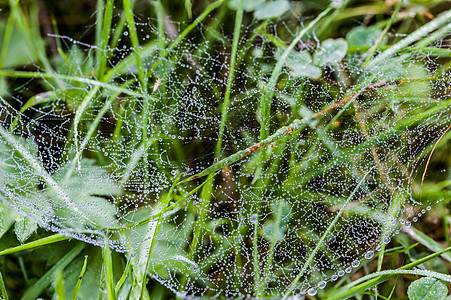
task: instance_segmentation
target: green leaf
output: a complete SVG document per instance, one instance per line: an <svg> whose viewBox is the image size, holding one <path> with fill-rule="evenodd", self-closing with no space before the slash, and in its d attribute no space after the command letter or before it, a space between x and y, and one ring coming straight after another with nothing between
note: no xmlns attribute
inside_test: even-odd
<svg viewBox="0 0 451 300"><path fill-rule="evenodd" d="M245 10L247 12L251 12L255 10L266 1L264 0L232 0L229 2L229 6L231 9L238 10L241 4L242 6L243 4L243 10Z"/></svg>
<svg viewBox="0 0 451 300"><path fill-rule="evenodd" d="M418 80L423 78L427 78L429 74L425 66L418 64L409 64L403 66L404 72L404 76L407 82L407 83L402 84L400 88L400 92L405 96L414 96L423 95L426 97L430 94L431 90L430 84L428 80L418 81ZM408 82L410 78L413 82Z"/></svg>
<svg viewBox="0 0 451 300"><path fill-rule="evenodd" d="M104 227L114 226L118 225L116 218L117 208L107 198L121 193L121 188L117 185L113 179L107 177L106 170L98 166L94 166L94 160L86 159L82 159L80 163L82 169L73 172L70 178L64 179L70 164L63 167L54 174L55 181L62 186L69 197L84 215L99 226ZM70 208L66 209L62 208L57 213L59 217L63 218L68 217L68 225L82 228L84 224L84 220L75 219L73 213ZM50 198L55 197L54 192L49 190L48 195Z"/></svg>
<svg viewBox="0 0 451 300"><path fill-rule="evenodd" d="M28 37L25 30L21 25L16 23L13 29L11 37L8 46L6 50L6 58L3 63L3 68L9 68L21 66L34 61L37 56L36 52L36 48L32 46L31 42ZM0 22L0 41L4 42L3 41L6 26L5 22Z"/></svg>
<svg viewBox="0 0 451 300"><path fill-rule="evenodd" d="M307 77L315 79L321 77L322 73L321 69L317 67L312 64L312 58L310 54L306 51L300 51L300 52L292 50L288 56L285 61L285 65L292 70L291 75L297 77ZM283 49L276 54L276 58L279 59L283 52Z"/></svg>
<svg viewBox="0 0 451 300"><path fill-rule="evenodd" d="M445 298L448 293L448 289L446 285L441 281L435 278L428 277L424 277L417 280L412 283L409 287L407 292L410 300L440 300Z"/></svg>
<svg viewBox="0 0 451 300"><path fill-rule="evenodd" d="M356 27L349 31L347 35L346 34L346 39L350 47L351 46L373 46L376 42L377 38L381 35L382 31L378 29L370 27L366 27L358 26L360 27ZM380 43L383 44L384 40Z"/></svg>
<svg viewBox="0 0 451 300"><path fill-rule="evenodd" d="M8 95L9 94L9 90L8 83L4 77L0 78L0 97L3 97Z"/></svg>
<svg viewBox="0 0 451 300"><path fill-rule="evenodd" d="M311 64L308 64L304 65L293 65L291 75L297 77L306 77L314 79L317 79L321 77L322 73L321 69Z"/></svg>
<svg viewBox="0 0 451 300"><path fill-rule="evenodd" d="M24 243L37 229L37 223L27 217L20 216L20 217L16 219L16 222L14 227L14 231L18 239L21 243Z"/></svg>
<svg viewBox="0 0 451 300"><path fill-rule="evenodd" d="M277 225L274 221L271 220L266 222L263 226L263 234L262 234L265 239L269 241L274 240L277 242L282 241L284 237L284 233L286 229L286 226L281 226L281 224Z"/></svg>
<svg viewBox="0 0 451 300"><path fill-rule="evenodd" d="M0 193L0 238L4 235L15 221L18 216L18 214L13 210L9 207L2 203L2 197Z"/></svg>
<svg viewBox="0 0 451 300"><path fill-rule="evenodd" d="M345 56L348 48L348 43L343 39L328 39L321 43L321 47L318 48L314 54L313 63L319 67L323 67L329 64L335 64L342 60Z"/></svg>
<svg viewBox="0 0 451 300"><path fill-rule="evenodd" d="M277 0L279 1L274 1L266 2L262 4L255 10L254 14L255 18L260 20L265 19L269 19L276 18L281 16L290 9L290 6L288 1L284 0Z"/></svg>

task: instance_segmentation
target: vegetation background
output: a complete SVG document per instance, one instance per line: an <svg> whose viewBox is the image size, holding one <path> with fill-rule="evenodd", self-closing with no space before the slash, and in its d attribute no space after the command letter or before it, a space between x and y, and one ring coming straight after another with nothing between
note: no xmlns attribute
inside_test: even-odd
<svg viewBox="0 0 451 300"><path fill-rule="evenodd" d="M0 95L5 101L0 107L0 124L7 129L15 126L11 111L4 103L32 118L39 117L28 108L44 106L56 99L65 99L64 110L72 122L76 118L77 110L90 87L82 80L86 78L119 85L133 77L125 73L119 83L109 72L112 64L119 71L122 61L135 65L139 86L127 85L124 90L150 92L165 86L163 71L148 72L149 64L142 70L142 61L131 51L126 51L126 55L112 54L107 62L96 50L138 47L146 34L134 29L147 23L153 31L152 40L168 50L174 40L190 39L219 41L224 49L222 59L227 64L238 64L241 69L231 76L240 77L240 73L251 74L255 68L250 53L260 52L263 36L271 53L286 49L295 37L301 20L303 25L313 24L309 31L316 33L295 44L293 49L314 52L319 41L348 39L349 45L343 50L339 41L315 61L308 63L309 70L291 70L305 79L307 86L316 86L309 95L313 97L318 86L327 90L334 102L340 101L342 87L349 88L354 84L350 76L327 66L327 59L336 55L338 60L357 54L371 58L409 36L415 40L416 30L434 22L438 16L451 10L451 1L396 0L376 1L330 1L321 0L287 1L244 1L244 11L239 9L239 1L169 0L125 0L121 1L93 0L0 0ZM0 205L0 298L11 299L55 298L60 299L134 298L167 299L183 298L149 276L132 269L130 259L124 254L65 237L43 229L10 209L3 196ZM444 299L448 294L449 278L438 274L450 274L451 255L447 252L451 246L449 231L451 190L451 132L441 124L440 131L431 135L421 157L420 170L428 169L425 182L417 175L413 181L415 199L423 203L433 203L432 208L411 227L399 226L400 232L376 255L339 280L304 296L308 299L408 299ZM450 30L446 29L431 45L406 45L398 51L414 56L413 50L420 50L425 58L432 57L437 67L428 73L431 81L441 80L443 86L431 93L431 102L449 108L451 85L451 48ZM193 142L182 149L160 146L182 162L202 154L198 171L209 165L215 155L214 144ZM269 104L268 114L274 120L272 129L281 128L300 116L294 106L271 108ZM227 109L227 102L234 97L226 83L216 86L220 101L212 104L218 116ZM55 87L78 76L81 94L71 94L63 87L56 92ZM80 126L83 136L94 126L104 132L113 132L107 123ZM357 27L364 29L354 45L349 44L349 34ZM212 132L224 133L224 144L234 137L222 128L213 128ZM276 88L289 90L292 82L283 77ZM105 156L90 154L99 166L105 163ZM242 112L232 110L227 122L234 122ZM85 45L95 45L95 51L76 51L74 45L82 49ZM270 71L278 68L277 60L269 60L266 66ZM51 173L53 158L44 159L43 164ZM243 144L228 147L227 155L237 152ZM130 33L131 39L120 39L125 27ZM439 27L446 28L451 22L449 16ZM263 297L257 287L251 296ZM237 32L243 34L239 44L235 37ZM318 16L325 11L328 15L316 22ZM250 127L260 131L256 121ZM267 294L268 299L284 296ZM306 98L301 104L312 107ZM449 121L449 110L442 118ZM315 108L326 112L328 106ZM376 273L383 270L397 270L385 273ZM329 82L338 82L339 89ZM285 116L288 112L292 115L288 121ZM11 136L2 131L2 138ZM220 297L233 296L224 292ZM433 151L430 161L425 158ZM224 77L231 75L230 67ZM258 109L247 106L246 111ZM369 39L372 33L377 39ZM242 22L236 26L238 17ZM116 97L123 92L118 89ZM231 162L221 165L226 168ZM408 272L415 267L418 271Z"/></svg>

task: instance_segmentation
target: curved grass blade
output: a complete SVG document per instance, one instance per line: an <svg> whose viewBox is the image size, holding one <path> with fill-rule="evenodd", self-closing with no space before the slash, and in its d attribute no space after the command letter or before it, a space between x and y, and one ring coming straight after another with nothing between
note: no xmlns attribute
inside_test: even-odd
<svg viewBox="0 0 451 300"><path fill-rule="evenodd" d="M108 299L111 300L115 300L116 298L114 286L113 271L112 259L111 254L110 248L108 242L108 238L105 237L105 243L103 251L103 257L104 261L103 263L104 277L106 280L107 289L108 293Z"/></svg>
<svg viewBox="0 0 451 300"><path fill-rule="evenodd" d="M68 237L57 234L54 235L36 240L19 246L6 249L2 251L0 251L0 256L15 253L20 251L27 250L54 243L67 240L69 239Z"/></svg>
<svg viewBox="0 0 451 300"><path fill-rule="evenodd" d="M393 277L388 274L386 275L380 276L369 280L365 282L368 278L363 277L337 290L333 290L324 296L328 299L335 300L348 299L353 296L361 293L388 280ZM410 269L423 263L431 259L441 255L447 252L451 251L451 247L442 250L434 253L425 257L403 266L396 270L405 270Z"/></svg>
<svg viewBox="0 0 451 300"><path fill-rule="evenodd" d="M426 36L433 31L441 27L441 26L449 24L451 21L451 10L442 13L433 20L415 31L402 40L397 43L369 62L366 68L371 70L375 67L380 63L384 61L391 56L395 54L419 39Z"/></svg>
<svg viewBox="0 0 451 300"><path fill-rule="evenodd" d="M0 273L0 290L2 298L6 300L9 300L5 286L1 272Z"/></svg>
<svg viewBox="0 0 451 300"><path fill-rule="evenodd" d="M45 290L47 286L51 283L57 272L63 269L72 262L75 258L84 248L86 244L82 243L79 243L74 247L62 258L46 273L32 286L26 290L21 300L33 300L38 298L41 293Z"/></svg>
<svg viewBox="0 0 451 300"><path fill-rule="evenodd" d="M227 84L223 102L221 105L221 118L219 126L219 130L218 139L216 146L215 157L219 157L222 146L223 135L224 133L225 127L228 121L228 113L231 92L233 84L235 78L237 57L239 37L243 18L243 10L241 5L239 10L237 10L235 18L235 23L233 40L231 56L230 61L230 69L227 80Z"/></svg>
<svg viewBox="0 0 451 300"><path fill-rule="evenodd" d="M72 297L72 300L76 300L78 295L79 290L81 285L82 280L86 270L87 265L87 261L88 257L86 254L85 257L82 269L78 278L77 281Z"/></svg>
<svg viewBox="0 0 451 300"><path fill-rule="evenodd" d="M132 90L122 87L92 79L81 77L49 73L43 73L28 71L4 70L0 70L0 77L25 78L32 78L53 79L57 79L77 82L84 83L94 86L98 87L102 87L108 90L114 91L126 94L126 95L133 96L139 98L143 98L147 96L142 93L136 92ZM110 73L113 75L116 73Z"/></svg>

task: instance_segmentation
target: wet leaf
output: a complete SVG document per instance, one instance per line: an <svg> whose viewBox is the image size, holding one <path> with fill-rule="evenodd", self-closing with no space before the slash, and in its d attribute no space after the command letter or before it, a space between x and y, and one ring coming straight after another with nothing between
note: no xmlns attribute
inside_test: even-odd
<svg viewBox="0 0 451 300"><path fill-rule="evenodd" d="M255 10L254 14L255 18L260 20L265 19L269 19L276 18L281 16L290 9L290 6L288 1L284 0L277 0L275 1L268 1L262 4Z"/></svg>
<svg viewBox="0 0 451 300"><path fill-rule="evenodd" d="M347 42L343 39L328 39L322 42L320 47L316 51L313 58L313 61L316 66L323 67L329 64L335 64L341 61L345 57L348 47Z"/></svg>
<svg viewBox="0 0 451 300"><path fill-rule="evenodd" d="M410 300L440 300L445 298L448 293L448 289L445 284L441 281L435 278L427 277L423 277L411 283L408 289L408 295Z"/></svg>

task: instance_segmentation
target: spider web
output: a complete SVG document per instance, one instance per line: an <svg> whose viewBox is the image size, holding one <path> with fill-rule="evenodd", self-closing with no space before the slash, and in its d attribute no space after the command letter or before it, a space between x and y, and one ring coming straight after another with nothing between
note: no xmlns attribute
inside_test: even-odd
<svg viewBox="0 0 451 300"><path fill-rule="evenodd" d="M215 176L175 185L176 180L199 173L217 161L260 142L260 100L264 96L278 53L269 39L257 34L250 51L245 44L253 32L248 28L239 45L240 60L227 113L230 120L225 124L225 136L218 158L215 153L221 123L221 105L230 69L231 40L215 38L205 42L210 30L200 25L195 34L171 50L161 49L151 36L144 34L155 21L137 23L143 49L128 47L128 32L124 31L117 47L106 52L113 74L107 84L87 75L99 49L59 35L67 47L70 64L55 60L56 73L67 77L51 77L43 70L17 88L11 98L1 98L0 193L3 204L28 217L43 228L101 246L107 241L116 251L145 256L154 241L148 270L153 278L175 292L192 295L210 295L243 296L261 290L270 295L281 295L295 282L295 292L313 295L330 281L335 281L374 255L403 226L409 226L434 205L414 196L425 156L451 122L448 83L442 78L430 80L431 76L441 65L441 61L420 50L389 57L370 70L362 69L362 54L348 54L343 60L316 66L323 74L318 78L297 75L289 65L283 68L272 104L270 134L298 119L309 120L302 129L284 135L258 150L220 169ZM295 49L294 63L300 53L313 53L326 47L320 43ZM148 80L140 81L134 55L137 50L141 56ZM373 83L357 92L351 92L351 85L364 84L367 79ZM327 108L347 98L352 97L333 108ZM43 87L45 91L36 94L35 89ZM177 30L184 24L172 23ZM28 103L28 94L36 95Z"/></svg>

